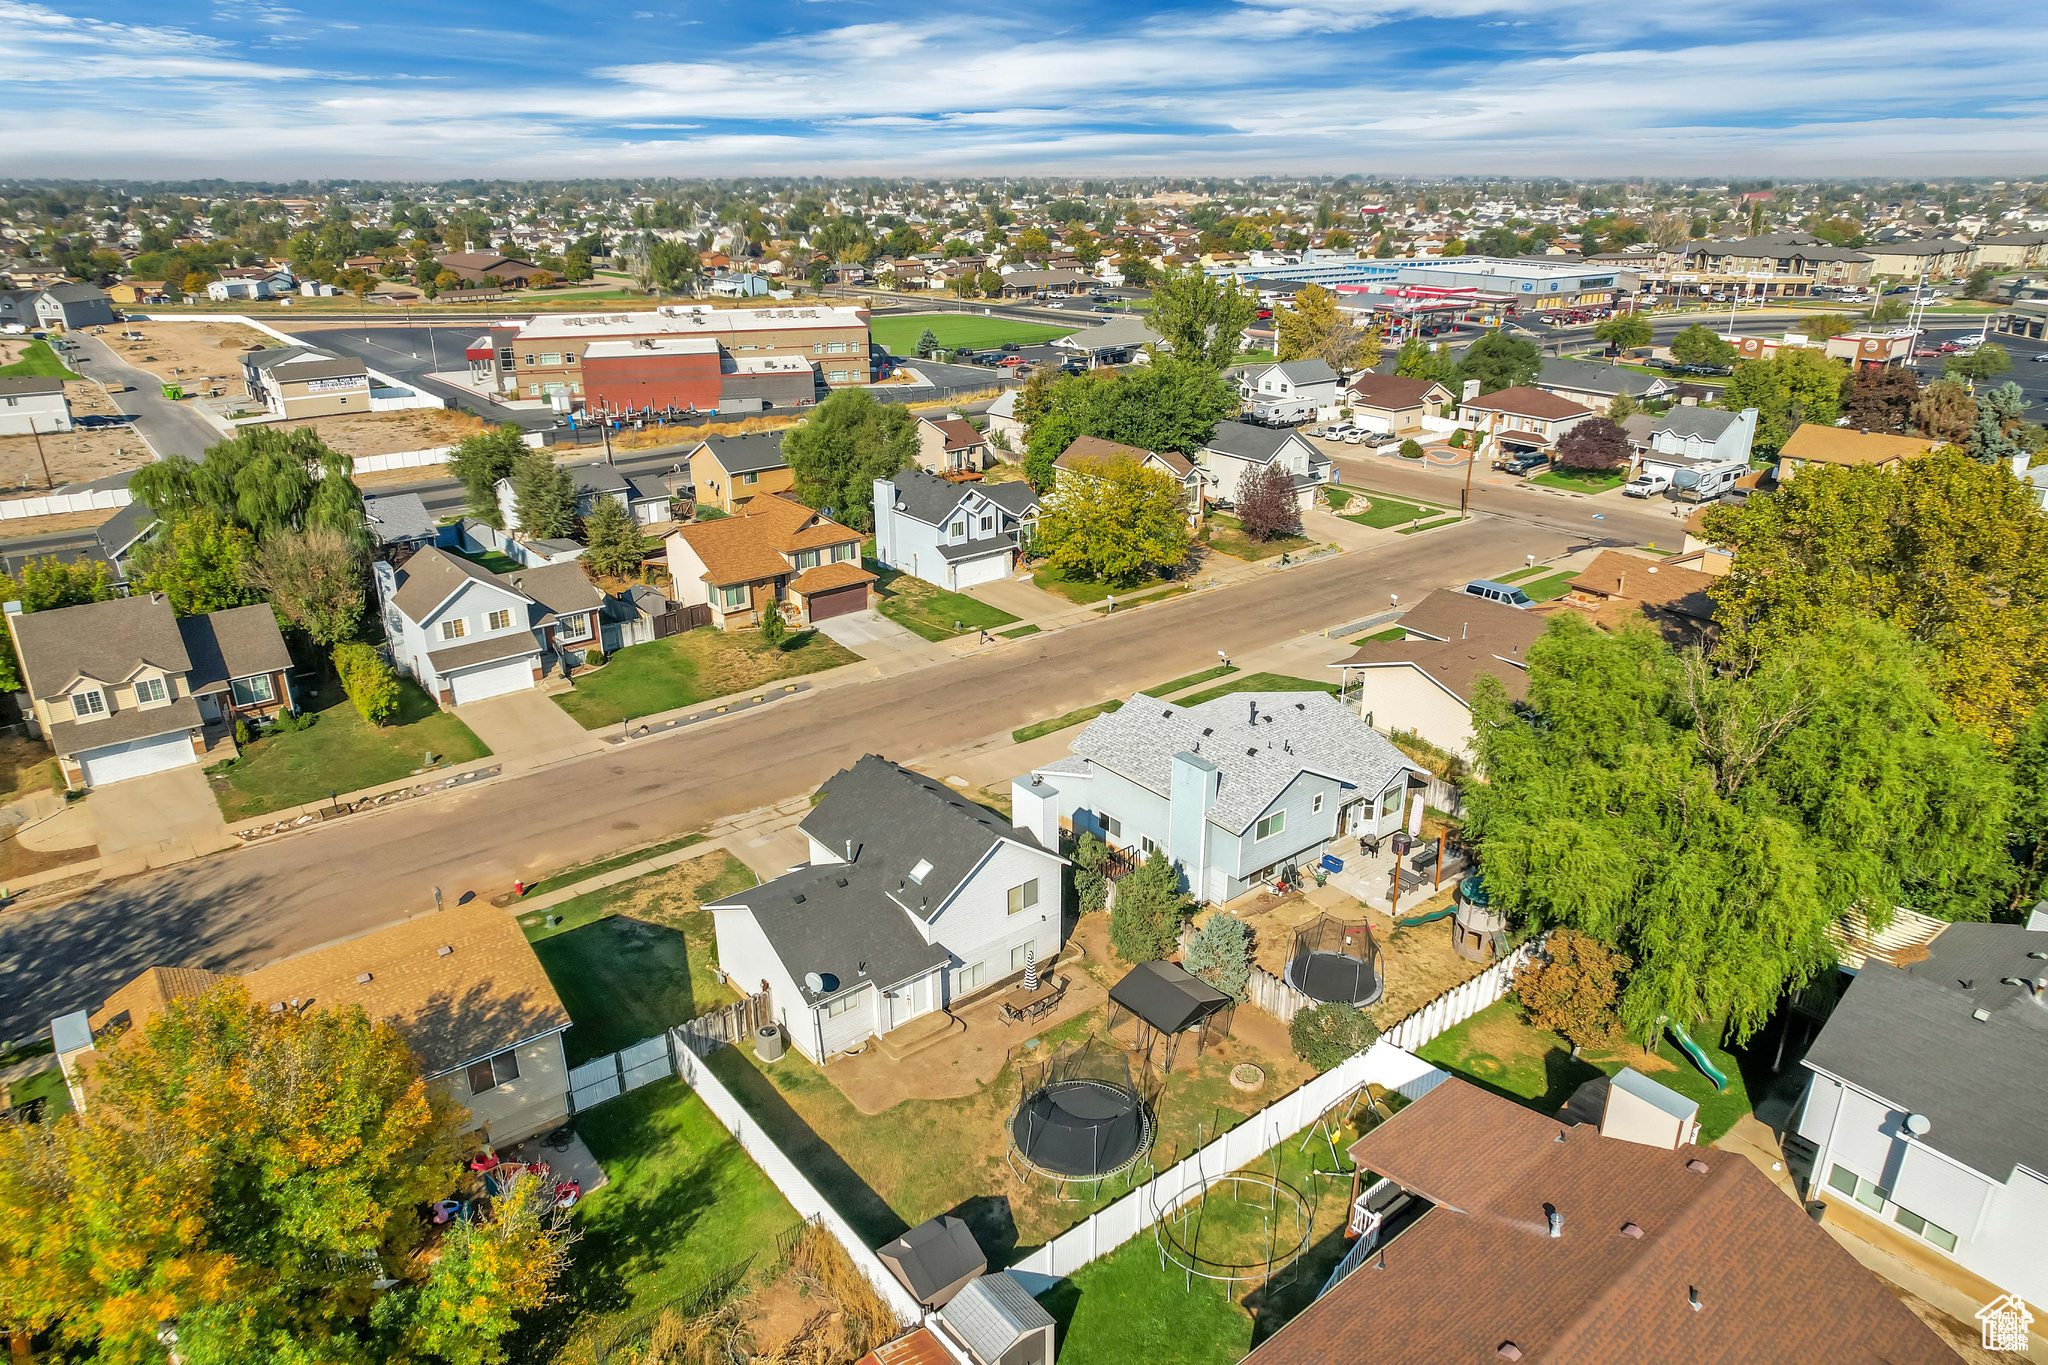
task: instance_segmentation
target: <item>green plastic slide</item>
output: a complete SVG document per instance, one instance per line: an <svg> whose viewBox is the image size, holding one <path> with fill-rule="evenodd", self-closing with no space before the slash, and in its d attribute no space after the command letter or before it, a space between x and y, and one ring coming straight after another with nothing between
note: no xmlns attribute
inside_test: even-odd
<svg viewBox="0 0 2048 1365"><path fill-rule="evenodd" d="M1666 1019L1663 1023L1675 1043L1699 1068L1713 1084L1718 1091L1725 1091L1728 1083L1726 1075L1714 1065L1699 1045L1691 1039L1685 1028Z"/></svg>

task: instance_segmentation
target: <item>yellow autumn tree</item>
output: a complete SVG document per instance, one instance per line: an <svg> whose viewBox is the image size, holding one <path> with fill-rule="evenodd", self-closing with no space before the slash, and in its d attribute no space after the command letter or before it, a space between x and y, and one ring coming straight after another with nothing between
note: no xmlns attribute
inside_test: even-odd
<svg viewBox="0 0 2048 1365"><path fill-rule="evenodd" d="M1377 365L1381 349L1378 327L1362 328L1339 309L1334 293L1311 283L1297 292L1290 307L1275 310L1275 322L1278 333L1278 360L1321 359L1340 372Z"/></svg>

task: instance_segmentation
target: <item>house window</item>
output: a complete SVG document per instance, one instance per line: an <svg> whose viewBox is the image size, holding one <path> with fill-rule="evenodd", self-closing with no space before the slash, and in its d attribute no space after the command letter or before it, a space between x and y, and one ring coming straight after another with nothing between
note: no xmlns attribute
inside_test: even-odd
<svg viewBox="0 0 2048 1365"><path fill-rule="evenodd" d="M865 993L864 989L843 995L828 1002L825 1007L826 1017L837 1017L854 1008L856 1001Z"/></svg>
<svg viewBox="0 0 2048 1365"><path fill-rule="evenodd" d="M979 988L985 980L985 963L976 963L962 968L958 970L956 992L965 993Z"/></svg>
<svg viewBox="0 0 2048 1365"><path fill-rule="evenodd" d="M733 611L745 607L747 597L745 585L721 587L717 590L720 608L725 611Z"/></svg>
<svg viewBox="0 0 2048 1365"><path fill-rule="evenodd" d="M260 674L252 677L234 680L231 685L233 701L236 706L241 707L271 702L274 698L271 680L268 674Z"/></svg>
<svg viewBox="0 0 2048 1365"><path fill-rule="evenodd" d="M1895 1208L1894 1221L1899 1225L1931 1242L1946 1251L1954 1252L1957 1241L1956 1235L1903 1208Z"/></svg>
<svg viewBox="0 0 2048 1365"><path fill-rule="evenodd" d="M135 694L138 704L147 704L164 700L166 695L166 688L163 679L144 679L135 684Z"/></svg>
<svg viewBox="0 0 2048 1365"><path fill-rule="evenodd" d="M528 366L533 366L537 360L534 354L529 353L525 357L524 363Z"/></svg>
<svg viewBox="0 0 2048 1365"><path fill-rule="evenodd" d="M858 556L858 547L856 543L848 542L833 547L832 552L833 562L849 562L855 560Z"/></svg>
<svg viewBox="0 0 2048 1365"><path fill-rule="evenodd" d="M821 355L825 353L825 347L823 343L814 343L813 347L814 355Z"/></svg>
<svg viewBox="0 0 2048 1365"><path fill-rule="evenodd" d="M1013 972L1025 971L1032 944L1028 942L1012 947L1010 967Z"/></svg>
<svg viewBox="0 0 2048 1365"><path fill-rule="evenodd" d="M106 708L103 692L97 690L75 693L71 698L75 718L87 718L105 714Z"/></svg>
<svg viewBox="0 0 2048 1365"><path fill-rule="evenodd" d="M848 343L844 342L832 342L827 345L826 350L828 354L845 354L848 350Z"/></svg>
<svg viewBox="0 0 2048 1365"><path fill-rule="evenodd" d="M1148 857L1157 849L1157 845L1151 837L1141 835L1140 842L1141 851Z"/></svg>
<svg viewBox="0 0 2048 1365"><path fill-rule="evenodd" d="M1312 798L1312 813L1318 814L1322 811L1324 802L1324 794L1318 793Z"/></svg>
<svg viewBox="0 0 2048 1365"><path fill-rule="evenodd" d="M745 485L757 485L759 481L759 474L756 472L749 472L742 475L741 482Z"/></svg>
<svg viewBox="0 0 2048 1365"><path fill-rule="evenodd" d="M949 535L953 537L960 537L964 534L965 528L965 522L956 521L949 526Z"/></svg>
<svg viewBox="0 0 2048 1365"><path fill-rule="evenodd" d="M516 1053L508 1050L470 1064L467 1068L467 1077L472 1095L478 1095L518 1079L520 1075Z"/></svg>
<svg viewBox="0 0 2048 1365"><path fill-rule="evenodd" d="M562 362L562 357L560 353L541 353L540 358L540 363L545 366L559 366Z"/></svg>
<svg viewBox="0 0 2048 1365"><path fill-rule="evenodd" d="M494 631L508 629L511 624L511 614L509 610L497 610L488 614L488 628Z"/></svg>
<svg viewBox="0 0 2048 1365"><path fill-rule="evenodd" d="M1282 832L1285 827L1285 810L1275 812L1257 821L1255 831L1255 840L1264 840Z"/></svg>
<svg viewBox="0 0 2048 1365"><path fill-rule="evenodd" d="M1039 881L1035 878L1017 886L1010 888L1008 892L1008 913L1014 915L1035 906L1039 900Z"/></svg>
<svg viewBox="0 0 2048 1365"><path fill-rule="evenodd" d="M1121 839L1121 823L1117 818L1103 813L1101 820L1108 835L1112 838Z"/></svg>
<svg viewBox="0 0 2048 1365"><path fill-rule="evenodd" d="M466 634L466 620L462 618L452 618L444 621L440 624L440 635L443 640L453 640L463 638Z"/></svg>
<svg viewBox="0 0 2048 1365"><path fill-rule="evenodd" d="M821 564L822 551L817 550L798 551L794 557L795 567L800 570L805 570L817 567Z"/></svg>
<svg viewBox="0 0 2048 1365"><path fill-rule="evenodd" d="M993 516L985 515L980 518L980 529L984 532L992 531L994 527L994 520Z"/></svg>
<svg viewBox="0 0 2048 1365"><path fill-rule="evenodd" d="M561 618L556 625L556 638L558 643L583 641L589 638L591 633L589 613L580 613L573 616Z"/></svg>

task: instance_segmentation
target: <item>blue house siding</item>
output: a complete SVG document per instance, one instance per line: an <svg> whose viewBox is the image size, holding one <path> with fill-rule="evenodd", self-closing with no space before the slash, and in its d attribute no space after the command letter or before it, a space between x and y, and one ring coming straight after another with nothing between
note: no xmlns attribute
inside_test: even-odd
<svg viewBox="0 0 2048 1365"><path fill-rule="evenodd" d="M1298 862L1305 858L1319 857L1325 844L1335 835L1337 811L1346 794L1340 783L1319 774L1304 772L1298 775L1262 813L1261 818L1277 814L1284 815L1282 830L1266 840L1258 840L1256 820L1240 837L1224 836L1233 846L1234 864L1226 861L1220 848L1213 859L1228 870L1236 883L1249 884L1258 873L1280 862ZM1316 810L1317 798L1321 798L1321 810Z"/></svg>
<svg viewBox="0 0 2048 1365"><path fill-rule="evenodd" d="M1149 838L1156 846L1165 847L1169 844L1170 805L1167 799L1111 770L1098 768L1082 797L1089 806L1077 807L1070 816L1077 830L1087 830L1116 847L1144 852L1143 838ZM1120 825L1120 833L1111 833L1105 817L1113 817Z"/></svg>

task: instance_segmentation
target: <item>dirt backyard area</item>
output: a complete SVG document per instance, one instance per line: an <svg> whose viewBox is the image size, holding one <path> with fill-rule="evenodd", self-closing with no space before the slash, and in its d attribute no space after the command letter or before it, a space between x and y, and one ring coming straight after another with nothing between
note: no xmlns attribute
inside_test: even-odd
<svg viewBox="0 0 2048 1365"><path fill-rule="evenodd" d="M410 409L390 412L340 415L268 424L274 429L305 428L315 431L330 448L357 457L451 446L487 428L487 424L471 414L442 409ZM428 476L411 470L408 482Z"/></svg>
<svg viewBox="0 0 2048 1365"><path fill-rule="evenodd" d="M120 470L137 468L154 458L139 434L124 426L88 430L75 427L72 432L0 437L0 494L37 493L47 490L44 462L48 463L48 479L57 486L96 479ZM114 414L117 410L101 386L88 380L72 380L64 385L73 419ZM0 342L0 366L19 358L20 343ZM97 525L113 513L109 510L85 514L89 519L74 525ZM28 534L15 522L9 526L10 533Z"/></svg>
<svg viewBox="0 0 2048 1365"><path fill-rule="evenodd" d="M273 347L282 343L244 324L227 322L133 322L109 326L96 334L125 362L169 382L181 382L191 391L205 378L238 394L242 389L242 374L238 354L252 347Z"/></svg>

